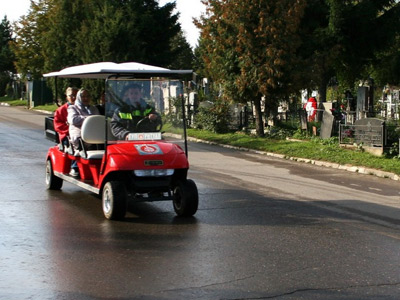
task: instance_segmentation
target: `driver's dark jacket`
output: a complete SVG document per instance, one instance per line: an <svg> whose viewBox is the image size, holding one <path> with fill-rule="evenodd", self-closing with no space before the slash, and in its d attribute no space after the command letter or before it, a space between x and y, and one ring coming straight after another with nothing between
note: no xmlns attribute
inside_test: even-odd
<svg viewBox="0 0 400 300"><path fill-rule="evenodd" d="M136 126L139 121L150 114L156 113L154 107L148 104L140 106L135 106L127 105L120 108L115 111L111 120L110 125L112 133L118 140L124 140L130 132L136 132Z"/></svg>

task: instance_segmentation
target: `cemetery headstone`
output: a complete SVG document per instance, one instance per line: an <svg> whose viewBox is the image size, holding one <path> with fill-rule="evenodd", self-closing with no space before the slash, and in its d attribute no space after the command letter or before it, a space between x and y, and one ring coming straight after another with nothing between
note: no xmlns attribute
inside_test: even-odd
<svg viewBox="0 0 400 300"><path fill-rule="evenodd" d="M384 121L379 119L373 118L365 118L356 121L354 125L355 125L355 134L354 132L355 143L362 144L366 146L375 147L384 147L384 132L383 127L385 123Z"/></svg>
<svg viewBox="0 0 400 300"><path fill-rule="evenodd" d="M323 139L327 139L331 137L334 120L334 116L330 113L326 111L323 111L323 115L321 125L320 137Z"/></svg>

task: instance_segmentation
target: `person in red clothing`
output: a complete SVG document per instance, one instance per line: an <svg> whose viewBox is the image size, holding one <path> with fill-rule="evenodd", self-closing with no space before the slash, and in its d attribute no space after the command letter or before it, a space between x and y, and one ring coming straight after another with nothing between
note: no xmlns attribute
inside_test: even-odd
<svg viewBox="0 0 400 300"><path fill-rule="evenodd" d="M64 146L68 144L69 126L67 119L68 114L67 110L68 106L73 105L75 101L77 95L78 89L74 87L68 87L66 90L66 96L67 102L56 110L54 114L54 128L55 130L58 134L59 138L59 142Z"/></svg>
<svg viewBox="0 0 400 300"><path fill-rule="evenodd" d="M315 121L315 117L317 112L317 101L315 97L310 97L307 102L305 106L305 110L307 111L308 121L311 122Z"/></svg>

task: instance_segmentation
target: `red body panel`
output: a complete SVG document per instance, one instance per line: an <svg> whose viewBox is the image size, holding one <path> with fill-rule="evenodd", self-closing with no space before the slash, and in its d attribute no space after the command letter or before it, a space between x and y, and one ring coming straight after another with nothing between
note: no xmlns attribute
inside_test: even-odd
<svg viewBox="0 0 400 300"><path fill-rule="evenodd" d="M50 158L53 166L53 170L65 174L69 174L72 159L77 160L81 180L86 181L93 181L93 186L100 188L105 177L111 172L133 170L156 169L189 169L188 161L184 152L178 145L164 142L144 141L139 142L124 142L113 144L107 146L107 156L105 161L100 159L93 159L89 160L81 157L75 157L59 150L57 146L50 148L48 152L47 158ZM102 174L100 174L102 163L106 163Z"/></svg>

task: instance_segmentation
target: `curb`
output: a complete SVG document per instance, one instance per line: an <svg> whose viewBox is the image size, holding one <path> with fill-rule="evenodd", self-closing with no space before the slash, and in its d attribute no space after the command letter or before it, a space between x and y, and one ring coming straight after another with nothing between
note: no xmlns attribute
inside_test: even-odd
<svg viewBox="0 0 400 300"><path fill-rule="evenodd" d="M400 176L394 173L379 170L360 166L354 166L349 164L341 165L337 163L333 163L329 162L303 158L295 157L291 157L281 154L251 149L247 148L228 145L220 144L199 139L190 137L188 137L188 141L207 144L220 146L226 148L258 154L269 156L276 158L290 160L305 163L312 164L318 166L336 169L348 171L349 172L362 174L367 175L371 175L382 178L387 178L396 181L400 181Z"/></svg>

